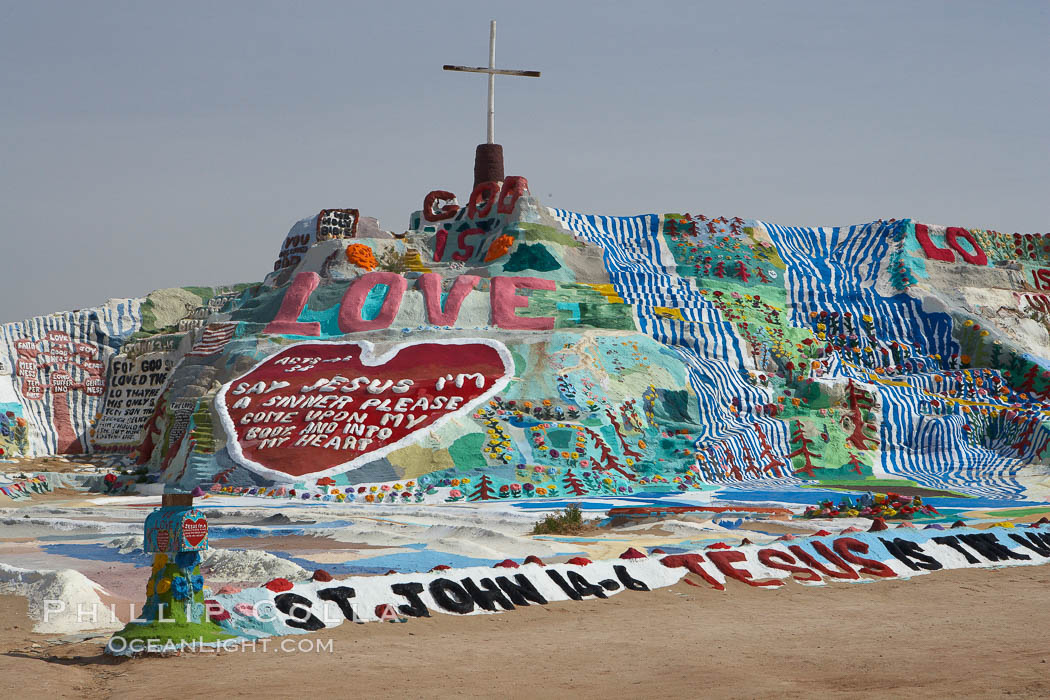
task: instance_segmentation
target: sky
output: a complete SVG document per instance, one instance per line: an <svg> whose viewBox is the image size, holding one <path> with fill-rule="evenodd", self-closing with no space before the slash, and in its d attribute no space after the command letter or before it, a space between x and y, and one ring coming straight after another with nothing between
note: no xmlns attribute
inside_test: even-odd
<svg viewBox="0 0 1050 700"><path fill-rule="evenodd" d="M893 216L938 224L1030 233L1050 231L1050 41L1050 3L949 1L643 2L321 2L0 1L0 322L147 294L164 287L260 281L270 269L290 225L325 208L355 207L389 230L403 231L429 190L448 189L465 201L471 190L474 147L485 140L485 76L441 71L442 64L483 65L487 60L488 21L497 20L497 66L542 71L542 78L496 78L496 141L504 145L508 175L524 175L543 204L581 212L620 215L690 211L807 226L849 225Z"/></svg>

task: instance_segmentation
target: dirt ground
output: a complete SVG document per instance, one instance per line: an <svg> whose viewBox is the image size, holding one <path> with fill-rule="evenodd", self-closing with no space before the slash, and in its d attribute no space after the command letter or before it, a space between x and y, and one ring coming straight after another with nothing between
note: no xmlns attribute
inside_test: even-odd
<svg viewBox="0 0 1050 700"><path fill-rule="evenodd" d="M1021 567L1001 570L954 570L903 581L807 588L792 584L772 591L731 584L724 593L682 584L646 593L627 592L602 601L556 603L497 615L457 617L442 615L400 623L345 624L316 634L272 639L268 650L117 660L100 655L102 640L51 646L43 636L30 634L24 599L0 595L0 698L176 698L209 696L226 698L363 695L369 697L708 697L721 698L1050 697L1050 595L1050 567ZM331 641L331 651L281 651L281 639L296 645Z"/></svg>

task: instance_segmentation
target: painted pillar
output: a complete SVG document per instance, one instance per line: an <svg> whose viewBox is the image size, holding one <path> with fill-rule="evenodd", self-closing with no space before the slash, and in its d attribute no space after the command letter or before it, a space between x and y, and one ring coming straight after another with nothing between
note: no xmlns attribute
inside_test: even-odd
<svg viewBox="0 0 1050 700"><path fill-rule="evenodd" d="M131 642L151 639L162 645L172 644L177 648L196 643L216 641L233 637L210 617L205 600L204 580L200 570L201 552L208 548L208 525L204 513L194 507L192 494L170 493L162 495L162 506L148 515L144 525L144 552L154 554L151 575L146 586L146 602L138 619L130 623L112 638L106 650L118 654L151 650L135 648Z"/></svg>

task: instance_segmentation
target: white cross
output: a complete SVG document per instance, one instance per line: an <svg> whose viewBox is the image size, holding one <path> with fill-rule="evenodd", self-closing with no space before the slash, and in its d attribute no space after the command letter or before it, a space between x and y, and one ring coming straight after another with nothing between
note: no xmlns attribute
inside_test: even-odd
<svg viewBox="0 0 1050 700"><path fill-rule="evenodd" d="M490 24L489 63L488 67L473 67L444 65L442 69L452 71L483 73L488 74L488 81L487 144L494 144L494 86L495 74L525 77L540 77L540 71L507 70L495 68L495 33L496 21L492 20Z"/></svg>

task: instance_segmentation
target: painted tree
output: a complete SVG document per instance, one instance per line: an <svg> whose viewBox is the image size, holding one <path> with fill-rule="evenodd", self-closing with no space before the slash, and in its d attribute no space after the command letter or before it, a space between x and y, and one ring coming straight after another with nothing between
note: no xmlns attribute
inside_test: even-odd
<svg viewBox="0 0 1050 700"><path fill-rule="evenodd" d="M573 472L570 468L566 473L563 482L564 488L573 495L578 496L586 495L588 492L584 485Z"/></svg>
<svg viewBox="0 0 1050 700"><path fill-rule="evenodd" d="M847 437L846 442L859 450L872 449L879 444L876 438L865 433L866 429L873 432L876 430L874 423L867 420L864 415L874 409L874 400L872 396L861 389L850 378L847 388L846 403L847 409L844 421L848 419L852 426L851 434Z"/></svg>
<svg viewBox="0 0 1050 700"><path fill-rule="evenodd" d="M705 481L711 481L712 475L708 468L708 462L707 457L698 451L695 454L695 467L697 471Z"/></svg>
<svg viewBox="0 0 1050 700"><path fill-rule="evenodd" d="M773 453L772 448L761 425L757 422L752 425L756 432L761 449L761 451L758 456L760 460L764 461L763 470L766 472L772 472L776 479L784 475L780 467L786 466L784 461L779 458Z"/></svg>
<svg viewBox="0 0 1050 700"><path fill-rule="evenodd" d="M866 466L860 460L858 456L851 452L847 465L842 465L852 467L855 472L859 475L863 476L862 466Z"/></svg>
<svg viewBox="0 0 1050 700"><path fill-rule="evenodd" d="M724 455L728 464L727 475L736 480L737 481L742 481L743 479L739 468L736 463L733 453L727 447L724 451Z"/></svg>
<svg viewBox="0 0 1050 700"><path fill-rule="evenodd" d="M1017 451L1016 457L1020 458L1032 446L1032 439L1036 426L1042 423L1038 418L1034 418L1030 416L1020 416L1017 418L1025 420L1025 426L1016 443L1010 444L1010 448Z"/></svg>
<svg viewBox="0 0 1050 700"><path fill-rule="evenodd" d="M497 496L492 488L492 484L491 480L487 474L483 474L480 479L477 487L472 494L468 497L470 501L487 500L495 500Z"/></svg>
<svg viewBox="0 0 1050 700"><path fill-rule="evenodd" d="M1018 391L1024 393L1029 393L1035 391L1035 382L1039 369L1037 365L1032 364L1022 377L1023 381L1018 388Z"/></svg>
<svg viewBox="0 0 1050 700"><path fill-rule="evenodd" d="M746 442L741 442L742 454L745 465L745 473L753 475L756 478L760 478L761 474L754 460L753 454L748 446Z"/></svg>
<svg viewBox="0 0 1050 700"><path fill-rule="evenodd" d="M605 413L609 419L618 438L625 456L635 458L640 458L644 456L633 449L627 441L622 428L615 414L610 410L606 408Z"/></svg>
<svg viewBox="0 0 1050 700"><path fill-rule="evenodd" d="M812 452L808 447L814 442L806 436L804 427L800 420L794 420L794 427L792 435L792 444L797 444L800 446L788 454L787 457L792 460L801 456L804 460L804 465L802 468L795 470L795 474L805 473L810 478L814 478L814 469L824 469L813 464L812 459L822 457L822 455Z"/></svg>

